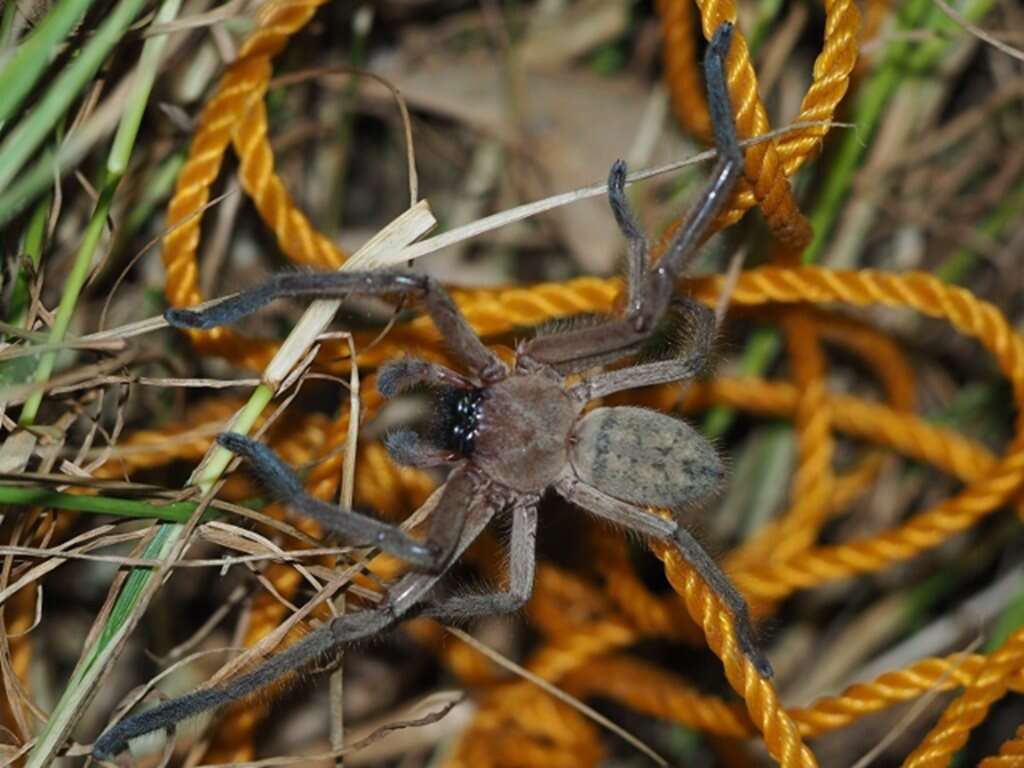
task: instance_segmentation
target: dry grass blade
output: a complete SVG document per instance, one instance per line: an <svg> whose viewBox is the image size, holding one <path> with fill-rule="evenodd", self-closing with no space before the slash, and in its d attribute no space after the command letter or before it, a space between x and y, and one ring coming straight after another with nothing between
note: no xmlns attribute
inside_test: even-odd
<svg viewBox="0 0 1024 768"><path fill-rule="evenodd" d="M944 0L933 0L946 15L968 32L989 45L1006 54L1024 63L1024 52L1005 43L971 22Z"/></svg>
<svg viewBox="0 0 1024 768"><path fill-rule="evenodd" d="M402 256L406 259L412 260L500 228L585 199L606 196L608 191L606 182L592 185L515 207L499 213L484 217L463 226L424 240L406 248ZM715 150L708 150L682 160L630 173L627 178L628 185L716 158ZM856 128L854 124L831 121L806 121L792 124L740 142L741 148L764 142L812 127Z"/></svg>
<svg viewBox="0 0 1024 768"><path fill-rule="evenodd" d="M963 660L947 671L935 682L927 693L919 698L908 710L892 727L883 738L851 766L851 768L867 768L884 754L887 748L903 734L930 707L932 703L942 692L942 684L952 676ZM963 657L980 647L983 639L979 636L967 647L962 651Z"/></svg>
<svg viewBox="0 0 1024 768"><path fill-rule="evenodd" d="M471 647L495 663L543 690L550 695L578 711L586 717L625 741L658 765L667 768L668 762L644 742L581 701L543 679L484 644L464 631L454 627L445 627L446 631Z"/></svg>

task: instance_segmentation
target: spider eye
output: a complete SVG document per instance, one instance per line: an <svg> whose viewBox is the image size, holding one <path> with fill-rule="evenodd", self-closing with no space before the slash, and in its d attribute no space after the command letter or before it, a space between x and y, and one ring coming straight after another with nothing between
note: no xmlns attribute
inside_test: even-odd
<svg viewBox="0 0 1024 768"><path fill-rule="evenodd" d="M467 458L472 454L480 426L480 406L483 399L483 389L460 389L452 388L441 393L438 401L437 442L445 449Z"/></svg>

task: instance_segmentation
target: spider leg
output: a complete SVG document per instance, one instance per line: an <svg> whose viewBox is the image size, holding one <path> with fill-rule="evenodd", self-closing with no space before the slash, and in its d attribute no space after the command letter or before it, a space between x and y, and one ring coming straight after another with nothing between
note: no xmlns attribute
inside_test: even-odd
<svg viewBox="0 0 1024 768"><path fill-rule="evenodd" d="M420 274L390 271L343 271L330 273L284 273L273 276L263 285L241 292L203 310L172 308L165 312L166 321L174 327L207 329L232 323L279 298L341 298L351 293L377 295L391 293L411 293L419 297L451 350L472 373L486 382L499 380L506 373L505 365L483 343L471 328L446 290L432 277Z"/></svg>
<svg viewBox="0 0 1024 768"><path fill-rule="evenodd" d="M385 446L393 461L403 466L418 468L427 468L441 466L449 464L453 461L453 454L428 442L415 432L411 430L395 430L387 433L383 440Z"/></svg>
<svg viewBox="0 0 1024 768"><path fill-rule="evenodd" d="M556 483L555 490L566 499L600 517L639 533L675 545L679 552L732 613L734 629L741 648L763 677L771 677L773 673L771 665L754 640L754 632L745 600L714 561L692 535L676 522L610 496L593 487L574 479L565 478Z"/></svg>
<svg viewBox="0 0 1024 768"><path fill-rule="evenodd" d="M170 727L183 720L243 698L263 688L292 671L303 667L336 647L337 643L330 624L319 628L298 642L272 657L252 672L238 677L224 684L164 702L151 709L123 720L104 732L93 745L93 756L100 761L110 760L127 748L131 740L156 730Z"/></svg>
<svg viewBox="0 0 1024 768"><path fill-rule="evenodd" d="M507 591L478 594L458 595L440 601L423 603L421 608L414 609L417 615L448 621L484 616L514 613L524 606L532 593L536 561L537 503L533 498L514 507L511 537L509 544L509 574Z"/></svg>
<svg viewBox="0 0 1024 768"><path fill-rule="evenodd" d="M725 75L725 61L730 45L733 24L724 21L716 30L707 48L704 62L708 104L718 157L709 186L705 190L698 204L690 210L678 233L672 240L655 269L648 276L651 299L656 307L671 296L676 279L696 253L708 233L708 229L731 196L744 167L743 155L740 149Z"/></svg>
<svg viewBox="0 0 1024 768"><path fill-rule="evenodd" d="M716 329L714 313L704 305L691 299L681 297L672 301L686 317L685 322L690 349L681 357L652 362L601 373L585 380L570 389L569 395L580 402L586 402L624 390L679 381L694 377L703 370L710 355Z"/></svg>
<svg viewBox="0 0 1024 768"><path fill-rule="evenodd" d="M648 255L649 247L647 239L642 231L637 218L627 200L624 189L627 172L626 162L617 159L611 167L608 180L608 198L615 220L627 243L627 274L629 294L627 300L627 312L632 313L639 311L640 298L639 291L648 266Z"/></svg>
<svg viewBox="0 0 1024 768"><path fill-rule="evenodd" d="M647 257L638 240L639 228L622 192L626 167L620 160L613 165L609 180L609 201L621 229L630 245L630 270L629 303L624 316L599 325L533 339L523 345L520 354L530 360L553 366L564 374L584 370L594 361L617 352L622 356L630 353L651 334L669 307L678 277L696 253L709 231L710 226L730 197L743 170L743 156L740 151L725 77L725 61L732 33L732 24L727 22L718 27L707 49L705 60L706 85L718 157L710 182L698 202L690 211L662 257L652 269L639 270L638 263Z"/></svg>
<svg viewBox="0 0 1024 768"><path fill-rule="evenodd" d="M349 643L381 632L406 614L425 597L441 578L441 574L408 573L387 590L381 607L345 614L318 628L297 643L272 657L256 669L222 684L162 703L147 711L127 718L104 732L93 746L93 755L101 760L109 760L125 749L131 740L155 730L169 727L187 718L250 696L291 672L301 669L319 657ZM460 532L452 556L459 557L480 534L495 514L494 508L482 498L476 496L464 511L465 524L460 526ZM444 517L460 499L453 499L446 488L437 504L433 518Z"/></svg>
<svg viewBox="0 0 1024 768"><path fill-rule="evenodd" d="M374 546L409 563L420 571L439 572L445 566L451 545L447 540L433 541L429 535L426 542L417 541L399 528L351 510L342 509L308 495L298 477L269 447L250 438L234 433L221 433L217 439L222 446L249 461L253 473L274 497L284 502L300 513L315 520L326 530L355 545ZM474 491L474 484L463 472L452 474L446 489L447 503L456 509L464 509Z"/></svg>
<svg viewBox="0 0 1024 768"><path fill-rule="evenodd" d="M469 388L474 385L463 376L443 366L412 357L406 357L386 363L378 370L377 383L378 391L385 397L391 398L417 385L438 386L448 386L460 388Z"/></svg>

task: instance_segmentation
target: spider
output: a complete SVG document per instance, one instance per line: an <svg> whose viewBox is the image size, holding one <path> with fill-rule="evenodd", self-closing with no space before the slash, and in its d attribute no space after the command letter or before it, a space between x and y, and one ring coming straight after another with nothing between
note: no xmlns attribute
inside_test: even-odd
<svg viewBox="0 0 1024 768"><path fill-rule="evenodd" d="M623 315L520 342L511 370L477 337L445 290L431 277L401 272L352 272L278 275L264 285L203 310L169 309L166 318L177 327L208 328L229 323L282 296L336 297L355 292L371 294L412 293L421 300L466 374L412 357L393 361L380 370L377 387L389 398L418 385L434 389L443 418L434 441L407 430L390 433L385 445L397 463L415 467L451 466L423 542L399 529L352 510L342 510L306 495L299 478L265 445L236 433L221 433L219 443L246 460L270 493L349 542L375 546L408 562L413 569L388 589L380 606L340 615L253 670L227 682L161 704L111 727L94 743L93 754L108 759L125 749L129 740L247 696L346 643L377 634L399 620L416 615L448 620L513 612L523 606L533 590L538 503L548 489L597 516L641 534L673 544L729 608L741 647L763 676L771 676L771 665L755 644L745 601L696 540L675 521L649 511L647 507L678 508L710 494L721 484L725 469L711 445L686 423L666 415L635 407L601 407L585 412L586 403L619 391L691 378L702 370L714 333L714 319L706 307L673 296L676 279L698 249L712 221L730 196L743 167L723 71L733 27L728 22L717 28L704 57L708 97L719 158L710 184L661 259L649 268L647 243L625 198L626 165L620 160L612 166L608 183L610 206L628 244L628 296ZM434 599L436 583L496 516L511 515L508 591ZM682 315L692 333L689 351L676 357L590 375L585 372L637 352L670 315Z"/></svg>

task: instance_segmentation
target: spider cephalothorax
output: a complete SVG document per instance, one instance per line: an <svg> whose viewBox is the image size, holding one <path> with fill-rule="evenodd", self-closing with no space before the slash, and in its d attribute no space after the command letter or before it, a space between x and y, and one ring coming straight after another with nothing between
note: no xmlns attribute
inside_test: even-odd
<svg viewBox="0 0 1024 768"><path fill-rule="evenodd" d="M625 164L614 163L609 178L609 201L629 247L629 287L624 314L538 336L519 345L511 369L479 340L443 287L427 276L401 272L342 272L330 274L286 274L203 311L169 309L167 319L179 327L210 327L231 322L280 296L335 297L355 293L412 293L420 298L464 372L412 358L391 362L379 371L378 388L387 397L424 384L436 391L441 415L432 440L408 431L392 432L385 441L396 462L412 466L451 466L423 541L356 511L339 509L306 495L298 478L265 446L239 434L221 434L218 442L245 458L270 492L350 544L376 546L409 562L413 569L389 588L380 605L337 617L259 667L228 682L163 703L112 727L94 744L94 755L107 758L121 751L132 738L250 694L340 645L375 634L404 616L421 615L450 619L507 612L519 609L532 593L538 502L548 488L595 515L649 537L672 543L731 610L740 646L764 676L771 675L770 665L756 647L743 599L703 549L675 519L652 512L648 507L676 509L707 496L721 484L723 466L709 443L686 423L657 412L631 407L585 409L587 403L627 389L688 379L702 370L713 337L714 321L708 309L673 295L676 282L735 186L743 165L724 82L724 62L732 27L725 23L715 32L706 57L708 95L719 158L707 190L657 264L648 265L647 244L624 197ZM512 517L508 591L434 598L437 581L496 515ZM593 373L603 365L637 354L649 341L673 304L689 332L690 347L676 357Z"/></svg>

